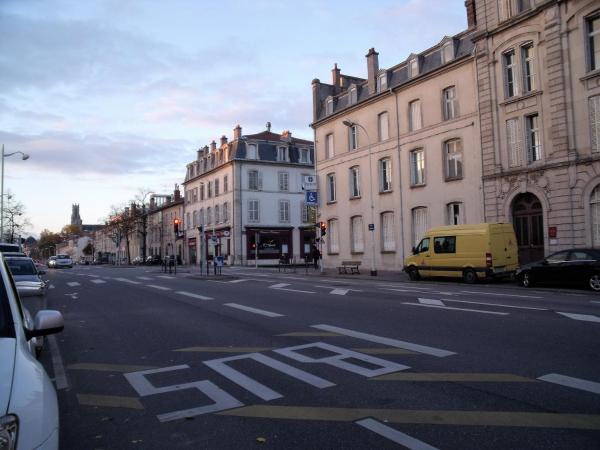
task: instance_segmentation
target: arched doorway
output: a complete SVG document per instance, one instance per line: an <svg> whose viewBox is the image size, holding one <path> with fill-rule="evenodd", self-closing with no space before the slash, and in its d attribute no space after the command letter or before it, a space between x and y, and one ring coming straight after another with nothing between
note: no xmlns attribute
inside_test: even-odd
<svg viewBox="0 0 600 450"><path fill-rule="evenodd" d="M513 222L518 244L519 262L522 264L544 258L543 209L541 203L537 197L530 193L519 194L514 200L512 210Z"/></svg>

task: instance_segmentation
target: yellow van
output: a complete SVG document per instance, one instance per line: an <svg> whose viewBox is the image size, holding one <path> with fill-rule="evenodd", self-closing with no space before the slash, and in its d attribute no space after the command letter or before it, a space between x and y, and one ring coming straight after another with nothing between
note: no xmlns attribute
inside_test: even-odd
<svg viewBox="0 0 600 450"><path fill-rule="evenodd" d="M480 224L443 226L433 228L428 231L420 242L413 250L413 254L405 259L404 268L411 280L417 280L423 277L462 277L466 283L474 283L480 278L512 276L518 267L518 252L516 236L512 225L505 223L484 223Z"/></svg>

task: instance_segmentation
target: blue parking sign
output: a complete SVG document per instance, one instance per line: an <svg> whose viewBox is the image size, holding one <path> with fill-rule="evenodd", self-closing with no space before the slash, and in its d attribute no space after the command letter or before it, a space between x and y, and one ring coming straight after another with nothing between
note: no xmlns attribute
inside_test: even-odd
<svg viewBox="0 0 600 450"><path fill-rule="evenodd" d="M318 195L317 191L306 191L306 198L305 203L308 205L317 205L318 203Z"/></svg>

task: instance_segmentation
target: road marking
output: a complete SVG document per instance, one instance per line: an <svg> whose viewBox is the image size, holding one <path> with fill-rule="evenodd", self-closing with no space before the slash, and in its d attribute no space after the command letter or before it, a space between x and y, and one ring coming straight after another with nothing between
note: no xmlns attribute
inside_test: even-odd
<svg viewBox="0 0 600 450"><path fill-rule="evenodd" d="M345 295L351 290L349 289L332 289L334 290L330 291L330 294L335 295Z"/></svg>
<svg viewBox="0 0 600 450"><path fill-rule="evenodd" d="M213 300L213 298L197 294L187 292L183 291L177 291L174 293L181 295L197 299L204 300Z"/></svg>
<svg viewBox="0 0 600 450"><path fill-rule="evenodd" d="M70 296L73 300L77 300L78 298L78 293L68 293L64 294L66 296Z"/></svg>
<svg viewBox="0 0 600 450"><path fill-rule="evenodd" d="M438 450L438 449L410 436L392 428L380 422L370 418L354 422L357 424L393 442L401 445L411 450Z"/></svg>
<svg viewBox="0 0 600 450"><path fill-rule="evenodd" d="M113 407L135 409L144 409L144 408L138 397L113 396L85 394L77 394L77 397L79 404L88 406L105 407Z"/></svg>
<svg viewBox="0 0 600 450"><path fill-rule="evenodd" d="M589 301L592 303L600 304L600 301Z"/></svg>
<svg viewBox="0 0 600 450"><path fill-rule="evenodd" d="M443 302L440 300L432 299L418 298L418 300L420 303L430 305L445 306Z"/></svg>
<svg viewBox="0 0 600 450"><path fill-rule="evenodd" d="M395 288L380 288L380 289L388 291L402 292L421 291L431 291L431 289L429 288L406 287L401 289Z"/></svg>
<svg viewBox="0 0 600 450"><path fill-rule="evenodd" d="M588 430L600 430L600 415L520 412L497 411L499 412L479 411L431 410L361 409L293 406L260 405L255 405L216 413L220 415L275 419L353 422L367 417L371 417L386 422L404 424L451 425L466 426L482 426L577 429Z"/></svg>
<svg viewBox="0 0 600 450"><path fill-rule="evenodd" d="M297 337L338 337L343 336L342 334L331 332L322 332L308 331L306 332L293 332L281 334L280 334L276 336Z"/></svg>
<svg viewBox="0 0 600 450"><path fill-rule="evenodd" d="M374 355L413 355L419 353L401 348L353 348L352 350L357 352Z"/></svg>
<svg viewBox="0 0 600 450"><path fill-rule="evenodd" d="M121 373L133 372L143 370L150 370L155 368L154 366L132 365L111 364L95 363L76 363L74 364L70 364L66 369L73 370L86 370L90 371L111 372L123 372Z"/></svg>
<svg viewBox="0 0 600 450"><path fill-rule="evenodd" d="M600 323L600 317L592 315L580 314L570 313L558 312L557 310L557 313L564 316L574 320L591 322L595 322Z"/></svg>
<svg viewBox="0 0 600 450"><path fill-rule="evenodd" d="M452 302L456 302L470 304L477 304L481 305L494 306L508 308L520 309L531 310L548 311L548 309L546 308L530 307L499 304L484 302L467 301L461 300L449 299L445 299L445 301Z"/></svg>
<svg viewBox="0 0 600 450"><path fill-rule="evenodd" d="M91 274L87 276L97 278L99 277L99 275L95 275Z"/></svg>
<svg viewBox="0 0 600 450"><path fill-rule="evenodd" d="M419 353L427 354L438 357L444 357L456 354L456 353L445 350L398 340L392 338L382 337L370 334L342 328L323 324L310 326L324 331L329 331L355 338L385 345L392 347L401 348L415 351Z"/></svg>
<svg viewBox="0 0 600 450"><path fill-rule="evenodd" d="M305 293L309 293L313 294L317 292L311 291L299 290L286 288L286 286L287 286L291 285L287 283L279 283L274 285L269 286L269 288L277 290L281 290L293 292Z"/></svg>
<svg viewBox="0 0 600 450"><path fill-rule="evenodd" d="M172 280L172 279L176 279L176 277L163 275L158 275L157 278L167 279Z"/></svg>
<svg viewBox="0 0 600 450"><path fill-rule="evenodd" d="M136 276L136 278L142 280L146 281L150 281L154 279L150 277L140 276Z"/></svg>
<svg viewBox="0 0 600 450"><path fill-rule="evenodd" d="M380 376L371 379L377 381L400 381L423 382L512 382L536 382L536 380L516 375L505 373L421 373L399 372Z"/></svg>
<svg viewBox="0 0 600 450"><path fill-rule="evenodd" d="M481 294L495 296L513 297L520 298L542 299L543 297L539 296L523 295L513 294L509 294L497 293L481 291L466 291L462 290L464 291L460 291L461 293L474 294Z"/></svg>
<svg viewBox="0 0 600 450"><path fill-rule="evenodd" d="M60 390L69 388L68 380L65 371L63 362L58 345L56 341L56 338L53 334L47 337L50 348L51 354L51 358L53 369L55 383L56 389Z"/></svg>
<svg viewBox="0 0 600 450"><path fill-rule="evenodd" d="M235 283L239 283L248 281L252 281L249 279L239 279L235 280L232 280L228 282L233 284Z"/></svg>
<svg viewBox="0 0 600 450"><path fill-rule="evenodd" d="M49 287L49 289L55 289L55 286L52 284L50 284Z"/></svg>
<svg viewBox="0 0 600 450"><path fill-rule="evenodd" d="M261 347L189 347L173 350L179 352L188 352L211 353L256 353L271 350L271 348Z"/></svg>
<svg viewBox="0 0 600 450"><path fill-rule="evenodd" d="M264 310L253 308L247 306L241 305L234 303L227 303L223 305L229 307L238 309L257 314L272 318L277 317L283 317L283 315L281 314L276 313Z"/></svg>
<svg viewBox="0 0 600 450"><path fill-rule="evenodd" d="M600 394L600 383L572 377L553 373L549 374L537 378L540 380L565 386L597 394Z"/></svg>
<svg viewBox="0 0 600 450"><path fill-rule="evenodd" d="M69 287L73 287L80 286L80 283L78 282L67 282L67 284Z"/></svg>
<svg viewBox="0 0 600 450"><path fill-rule="evenodd" d="M124 278L115 278L115 280L132 284L141 284L141 282L136 281Z"/></svg>
<svg viewBox="0 0 600 450"><path fill-rule="evenodd" d="M92 283L97 284L101 284L106 283L106 281L99 279L94 279L90 280Z"/></svg>
<svg viewBox="0 0 600 450"><path fill-rule="evenodd" d="M166 291L171 290L171 288L156 285L148 284L147 283L146 287L150 287L156 289Z"/></svg>
<svg viewBox="0 0 600 450"><path fill-rule="evenodd" d="M470 312L497 315L507 315L510 313L501 312L497 312L481 310L469 309L443 306L439 306L426 304L415 303L403 302L403 304L413 306L417 306L442 309L451 310Z"/></svg>

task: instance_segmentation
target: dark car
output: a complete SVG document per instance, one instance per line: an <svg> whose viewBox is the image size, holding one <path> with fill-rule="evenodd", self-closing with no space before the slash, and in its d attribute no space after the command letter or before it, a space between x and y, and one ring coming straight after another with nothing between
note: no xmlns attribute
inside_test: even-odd
<svg viewBox="0 0 600 450"><path fill-rule="evenodd" d="M550 255L542 260L526 264L516 271L516 276L519 284L526 287L530 287L536 284L556 284L586 286L595 291L600 292L600 251L593 249L570 249L557 252Z"/></svg>
<svg viewBox="0 0 600 450"><path fill-rule="evenodd" d="M147 256L145 263L147 265L160 265L162 262L162 260L160 256L158 255L150 255L152 256Z"/></svg>

